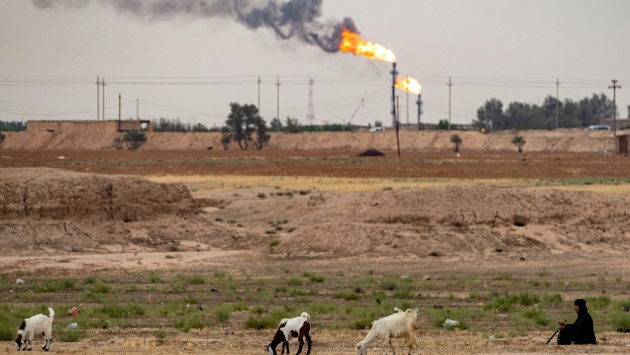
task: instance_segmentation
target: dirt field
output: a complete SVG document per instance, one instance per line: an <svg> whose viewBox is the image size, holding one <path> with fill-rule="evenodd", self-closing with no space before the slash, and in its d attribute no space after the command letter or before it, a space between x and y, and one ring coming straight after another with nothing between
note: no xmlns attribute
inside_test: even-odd
<svg viewBox="0 0 630 355"><path fill-rule="evenodd" d="M333 311L311 312L313 323L313 354L355 354L354 345L368 333L365 329L351 330L351 307L376 308L379 316L389 313L395 304L419 307L418 333L423 354L482 353L630 353L630 333L615 333L614 318L627 316L612 308L630 299L629 266L628 158L597 151L581 152L576 149L519 153L512 151L462 151L458 156L447 150L397 152L385 149L385 157L357 157L361 149L230 151L215 150L32 150L0 149L0 248L7 256L0 259L1 274L7 281L0 289L7 306L53 305L58 310L57 331L73 320L62 309L75 303L87 308L97 307L99 302L85 300L81 280L88 275L113 281L117 301L145 303L148 294L167 303L190 298L211 311L200 314L207 326L184 333L173 328L161 317L146 316L106 331L91 326L79 342L55 342L52 351L73 354L148 353L262 354L275 330L245 328L244 321L255 306L268 310L282 308L299 313L303 308L329 302ZM611 305L593 309L599 345L564 347L544 345L558 319L573 320L571 301L579 297L596 301L605 294ZM506 312L484 308L499 295L531 292L538 296L547 320L540 325L518 319L527 306ZM71 290L40 294L34 288L23 294L11 282L17 278L42 282L45 278L78 280ZM242 299L251 311L235 311L227 322L218 322L213 312L223 304L233 303L235 298ZM466 329L447 331L433 324L443 311L468 323ZM402 296L382 286L392 279L413 279L410 293ZM183 291L171 291L180 275L199 275L207 282L189 286ZM361 289L358 299L347 300L338 295L343 289ZM158 273L165 281L160 289L146 281L149 273ZM561 303L545 303L543 295L560 294ZM232 287L231 292L210 293L210 287ZM323 275L324 282L307 281L310 274ZM167 337L153 336L159 329L166 329ZM289 283L295 278L305 280L300 286ZM374 303L383 294L388 301ZM5 343L7 351L14 351L10 342Z"/></svg>

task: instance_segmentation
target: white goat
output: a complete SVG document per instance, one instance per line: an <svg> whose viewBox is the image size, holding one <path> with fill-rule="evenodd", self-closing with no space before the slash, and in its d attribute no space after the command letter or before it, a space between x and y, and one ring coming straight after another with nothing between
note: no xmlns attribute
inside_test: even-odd
<svg viewBox="0 0 630 355"><path fill-rule="evenodd" d="M24 350L32 350L32 341L35 336L41 334L45 340L45 345L41 348L45 351L50 350L52 339L52 324L55 316L55 312L52 308L48 307L49 315L39 314L23 320L19 328L15 342L18 352L22 345L22 339L24 344Z"/></svg>
<svg viewBox="0 0 630 355"><path fill-rule="evenodd" d="M416 334L417 327L416 325L418 308L414 310L408 309L404 312L399 309L395 308L396 313L390 315L379 319L373 322L371 330L363 340L357 343L357 355L367 355L367 346L377 338L382 339L386 345L383 354L387 355L389 348L395 355L395 351L391 341L392 338L405 338L405 344L409 349L408 354L411 354L412 348L420 346Z"/></svg>
<svg viewBox="0 0 630 355"><path fill-rule="evenodd" d="M304 343L303 338L306 338L308 347L307 350L306 355L310 354L311 347L310 328L310 315L304 311L299 317L288 319L284 319L280 322L279 327L271 343L266 348L270 355L277 355L276 348L278 344L282 343L282 354L284 354L284 350L286 346L287 354L289 354L289 340L293 337L298 338L299 343L299 347L296 355L300 354Z"/></svg>

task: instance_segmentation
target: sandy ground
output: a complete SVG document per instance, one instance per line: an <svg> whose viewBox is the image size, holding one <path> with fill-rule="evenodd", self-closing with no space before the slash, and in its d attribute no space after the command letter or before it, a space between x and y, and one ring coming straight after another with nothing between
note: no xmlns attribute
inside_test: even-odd
<svg viewBox="0 0 630 355"><path fill-rule="evenodd" d="M149 139L150 144L136 152L109 150L108 139L92 139L95 145L86 147L79 133L67 133L33 137L9 133L0 153L0 249L6 256L0 259L2 275L13 275L23 268L54 277L100 272L114 275L141 270L185 270L223 265L242 265L261 270L285 267L294 263L322 272L341 269L381 267L394 273L404 266L429 274L447 272L473 275L508 270L516 274L544 269L567 270L569 278L585 272L630 275L628 254L630 226L627 189L597 191L600 181L584 183L584 179L598 177L622 184L630 168L627 158L610 155L611 138L599 132L577 132L559 137L553 131L526 138L532 153L516 154L508 136L482 136L475 132L464 134L464 147L481 149L454 156L444 132L413 137L407 132L406 143L422 137L413 149L435 149L431 152L406 150L401 159L394 157L391 136L386 143L373 134L325 139L319 136L288 142L277 136L271 149L262 152L206 151L217 137L198 135L157 135ZM114 354L230 353L261 354L273 331L234 329L208 329L170 336L164 341L153 338L151 330L139 328L109 334L90 330L87 339L77 343L53 343L53 353ZM419 334L423 354L586 353L630 353L630 333L601 332L598 345L562 347L543 344L551 334L537 332L521 337L489 339L490 334L470 331L445 332L422 325ZM356 190L318 189L316 182L301 189L281 185L257 185L256 176L279 176L301 179L305 177L396 179L449 179L444 185L430 187L397 185ZM313 354L354 354L354 345L368 332L319 329L314 319ZM250 176L252 183L226 188L204 188L204 180L189 184L184 176ZM541 184L538 178L572 181L582 187L593 186L592 191L557 189ZM356 154L367 146L388 150L385 158L357 160ZM627 299L627 283L608 288L611 299ZM141 176L169 176L169 185L150 181ZM453 179L481 179L486 182L459 184ZM270 254L269 245L276 238L281 246ZM582 296L584 289L566 293L566 298ZM331 142L352 141L342 150ZM14 351L12 344L4 342L6 352ZM283 227L269 234L272 225ZM175 148L157 152L158 146ZM497 185L493 179L508 179Z"/></svg>

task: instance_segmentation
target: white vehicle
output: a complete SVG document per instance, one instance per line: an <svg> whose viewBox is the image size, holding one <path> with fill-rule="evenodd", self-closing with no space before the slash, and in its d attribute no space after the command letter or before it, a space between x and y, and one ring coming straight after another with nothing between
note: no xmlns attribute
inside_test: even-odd
<svg viewBox="0 0 630 355"><path fill-rule="evenodd" d="M591 125L587 127L587 130L611 130L611 127L608 125Z"/></svg>
<svg viewBox="0 0 630 355"><path fill-rule="evenodd" d="M383 127L373 127L368 131L373 132L385 132L385 128Z"/></svg>

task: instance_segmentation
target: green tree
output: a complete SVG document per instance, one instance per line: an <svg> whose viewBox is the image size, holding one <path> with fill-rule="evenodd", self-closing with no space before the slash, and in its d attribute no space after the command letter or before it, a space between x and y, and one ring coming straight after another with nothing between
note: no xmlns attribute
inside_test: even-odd
<svg viewBox="0 0 630 355"><path fill-rule="evenodd" d="M127 145L129 150L133 150L137 149L147 141L147 137L146 137L145 133L137 130L130 130L123 135L122 142Z"/></svg>
<svg viewBox="0 0 630 355"><path fill-rule="evenodd" d="M516 145L519 153L522 153L522 148L525 144L526 142L523 136L519 135L518 132L515 132L512 141L512 143Z"/></svg>
<svg viewBox="0 0 630 355"><path fill-rule="evenodd" d="M247 150L252 140L253 133L256 131L256 123L260 118L257 107L252 104L247 104L241 105L237 103L230 103L231 111L225 123L229 128L233 138L238 144L241 150Z"/></svg>
<svg viewBox="0 0 630 355"><path fill-rule="evenodd" d="M376 120L374 124L374 127L382 127L382 121ZM630 107L629 105L629 109L630 111Z"/></svg>
<svg viewBox="0 0 630 355"><path fill-rule="evenodd" d="M627 117L630 118L630 105L628 105L627 110L628 114L627 112Z"/></svg>
<svg viewBox="0 0 630 355"><path fill-rule="evenodd" d="M204 125L200 123L195 124L197 125L192 126L192 131L195 132L207 132L211 131Z"/></svg>
<svg viewBox="0 0 630 355"><path fill-rule="evenodd" d="M440 119L438 122L437 129L440 130L448 130L448 125L449 127L448 120L446 119Z"/></svg>
<svg viewBox="0 0 630 355"><path fill-rule="evenodd" d="M231 132L230 133L230 128L224 125L221 129L222 136L221 139L221 144L226 152L229 148L230 143L233 139L233 136Z"/></svg>
<svg viewBox="0 0 630 355"><path fill-rule="evenodd" d="M26 129L26 124L20 121L0 121L0 131L25 131Z"/></svg>
<svg viewBox="0 0 630 355"><path fill-rule="evenodd" d="M300 126L299 122L297 118L292 118L288 116L286 120L286 131L290 133L300 133Z"/></svg>
<svg viewBox="0 0 630 355"><path fill-rule="evenodd" d="M455 152L459 152L459 147L463 142L461 138L458 134L454 134L450 136L450 141L455 144L455 148L454 150Z"/></svg>
<svg viewBox="0 0 630 355"><path fill-rule="evenodd" d="M5 136L1 131L0 134L0 143L1 145L4 141L6 137Z"/></svg>
<svg viewBox="0 0 630 355"><path fill-rule="evenodd" d="M282 122L278 119L274 117L271 121L270 123L271 131L275 131L278 132L283 130L283 126Z"/></svg>
<svg viewBox="0 0 630 355"><path fill-rule="evenodd" d="M477 110L477 120L473 121L473 125L479 128L485 128L487 132L491 132L493 130L497 130L502 129L505 125L505 117L503 111L503 105L501 101L495 98L490 98L492 99L486 101L484 105Z"/></svg>
<svg viewBox="0 0 630 355"><path fill-rule="evenodd" d="M270 136L267 132L267 128L266 123L262 117L258 116L254 123L256 128L256 138L255 145L258 150L260 150L270 141Z"/></svg>

